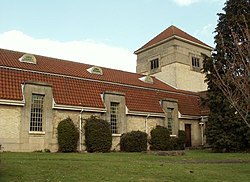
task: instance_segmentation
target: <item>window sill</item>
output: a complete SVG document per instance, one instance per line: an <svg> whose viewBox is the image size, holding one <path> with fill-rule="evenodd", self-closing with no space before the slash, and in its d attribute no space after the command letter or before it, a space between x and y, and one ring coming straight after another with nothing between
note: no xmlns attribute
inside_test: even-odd
<svg viewBox="0 0 250 182"><path fill-rule="evenodd" d="M197 72L201 72L201 69L203 68L199 67L194 67L192 66L191 70Z"/></svg>
<svg viewBox="0 0 250 182"><path fill-rule="evenodd" d="M112 137L121 137L122 134L112 134Z"/></svg>
<svg viewBox="0 0 250 182"><path fill-rule="evenodd" d="M34 135L45 135L45 132L43 131L29 131L29 134Z"/></svg>
<svg viewBox="0 0 250 182"><path fill-rule="evenodd" d="M159 66L158 68L150 69L149 73L150 71L150 74L154 74L160 72L161 70Z"/></svg>

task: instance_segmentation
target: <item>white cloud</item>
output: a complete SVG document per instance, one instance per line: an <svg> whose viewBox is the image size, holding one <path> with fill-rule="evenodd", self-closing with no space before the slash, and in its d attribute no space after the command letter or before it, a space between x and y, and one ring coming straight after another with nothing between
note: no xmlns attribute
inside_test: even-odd
<svg viewBox="0 0 250 182"><path fill-rule="evenodd" d="M210 36L212 32L212 27L213 29L212 24L208 24L204 26L199 30L198 29L195 33L194 32L195 36L201 35L206 36Z"/></svg>
<svg viewBox="0 0 250 182"><path fill-rule="evenodd" d="M133 72L135 72L136 62L136 57L133 53L126 49L112 46L90 40L78 41L61 42L48 39L37 39L29 36L17 30L13 30L0 34L0 48L7 49L29 53L58 58L67 60L74 61L106 67L116 69Z"/></svg>
<svg viewBox="0 0 250 182"><path fill-rule="evenodd" d="M196 30L194 33L194 37L197 37L198 39L203 38L207 39L206 41L204 40L203 39L204 43L205 43L211 46L214 46L213 40L214 41L212 37L211 39L212 34L214 31L214 26L211 24L206 24L208 25L204 25L201 29Z"/></svg>
<svg viewBox="0 0 250 182"><path fill-rule="evenodd" d="M188 6L194 3L201 2L206 2L219 3L223 3L227 0L173 0L174 2L181 6Z"/></svg>
<svg viewBox="0 0 250 182"><path fill-rule="evenodd" d="M199 0L174 0L174 2L181 6L187 6L196 2L201 1Z"/></svg>

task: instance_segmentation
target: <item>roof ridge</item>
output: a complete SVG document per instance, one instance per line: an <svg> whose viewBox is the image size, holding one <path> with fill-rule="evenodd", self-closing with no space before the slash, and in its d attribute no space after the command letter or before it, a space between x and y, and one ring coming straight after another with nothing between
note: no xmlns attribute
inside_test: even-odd
<svg viewBox="0 0 250 182"><path fill-rule="evenodd" d="M143 77L143 74L131 72L123 70L115 69L102 66L91 64L89 64L81 62L76 61L76 60L74 61L67 59L62 58L45 56L43 55L29 52L19 51L14 50L6 49L0 47L0 52L1 50L3 51L7 51L12 53L29 54L43 58L52 59L52 61L59 61L71 63L79 64L87 66L96 66L104 69L116 71L128 73L138 75L142 75Z"/></svg>
<svg viewBox="0 0 250 182"><path fill-rule="evenodd" d="M133 53L136 53L141 50L152 46L160 42L173 37L176 36L186 40L200 45L203 46L210 48L212 48L212 47L203 42L191 35L177 27L173 25L171 25L153 38L145 44L140 48Z"/></svg>
<svg viewBox="0 0 250 182"><path fill-rule="evenodd" d="M44 58L55 59L57 61L61 61L70 62L83 64L92 66L96 66L95 65L85 64L87 63L82 63L66 59L62 58L55 57L51 56L52 57L46 56L39 54L28 52L16 50L12 50L8 49L0 48L0 50L6 51L14 53L27 54L31 54L35 56L43 57Z"/></svg>
<svg viewBox="0 0 250 182"><path fill-rule="evenodd" d="M172 34L175 35L175 28L177 28L173 25L171 26L172 28Z"/></svg>

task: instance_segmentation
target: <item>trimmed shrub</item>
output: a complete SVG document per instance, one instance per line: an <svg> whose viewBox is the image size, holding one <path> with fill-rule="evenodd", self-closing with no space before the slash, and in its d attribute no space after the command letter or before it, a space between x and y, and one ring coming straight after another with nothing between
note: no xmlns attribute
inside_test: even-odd
<svg viewBox="0 0 250 182"><path fill-rule="evenodd" d="M170 141L168 147L167 146L168 150L179 150L179 141L178 137L170 137Z"/></svg>
<svg viewBox="0 0 250 182"><path fill-rule="evenodd" d="M66 119L62 120L59 124L57 129L58 133L58 138L59 152L75 152L77 149L77 143L79 138L79 134L78 130L74 124L70 117L69 117Z"/></svg>
<svg viewBox="0 0 250 182"><path fill-rule="evenodd" d="M186 134L184 130L179 130L178 133L178 138L177 142L178 144L177 149L180 150L184 150L185 148L186 138Z"/></svg>
<svg viewBox="0 0 250 182"><path fill-rule="evenodd" d="M151 146L150 147L151 150L169 150L171 147L170 139L170 135L169 130L165 127L157 125L156 128L152 129L150 133L151 134L151 138L149 143L150 143Z"/></svg>
<svg viewBox="0 0 250 182"><path fill-rule="evenodd" d="M145 132L139 131L130 131L132 132L122 134L120 141L120 149L121 151L130 152L139 152L146 151L147 149L147 134Z"/></svg>
<svg viewBox="0 0 250 182"><path fill-rule="evenodd" d="M86 150L89 152L109 152L111 148L112 144L112 135L110 127L110 124L106 121L98 118L94 116L89 117L91 118L86 119L86 122L84 126L85 132L85 138Z"/></svg>
<svg viewBox="0 0 250 182"><path fill-rule="evenodd" d="M168 148L168 150L184 150L185 148L186 135L185 131L181 130L179 130L178 133L178 137L172 137L170 138L170 142Z"/></svg>

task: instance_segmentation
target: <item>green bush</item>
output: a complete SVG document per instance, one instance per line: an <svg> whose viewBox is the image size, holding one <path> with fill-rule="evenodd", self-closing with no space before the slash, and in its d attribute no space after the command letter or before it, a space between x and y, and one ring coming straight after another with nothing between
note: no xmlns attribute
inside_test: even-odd
<svg viewBox="0 0 250 182"><path fill-rule="evenodd" d="M79 138L79 134L78 130L71 119L69 117L66 119L62 120L59 124L57 129L58 131L58 138L59 152L75 152L77 149L77 143Z"/></svg>
<svg viewBox="0 0 250 182"><path fill-rule="evenodd" d="M151 146L150 147L151 150L169 150L171 147L170 139L170 135L169 130L165 127L157 125L156 128L152 129L150 133L151 134L151 138L149 143L150 143Z"/></svg>
<svg viewBox="0 0 250 182"><path fill-rule="evenodd" d="M179 147L180 149L179 142L179 138L177 137L171 137L170 140L168 148L168 150L180 150Z"/></svg>
<svg viewBox="0 0 250 182"><path fill-rule="evenodd" d="M178 137L170 137L170 135L169 131L166 127L160 126L155 126L157 127L152 130L151 129L150 149L153 150L184 150L185 148L186 135L185 131L179 130L178 133Z"/></svg>
<svg viewBox="0 0 250 182"><path fill-rule="evenodd" d="M185 148L186 135L185 131L181 130L179 130L178 133L178 137L171 137L170 140L168 148L168 150L184 150Z"/></svg>
<svg viewBox="0 0 250 182"><path fill-rule="evenodd" d="M130 152L139 152L146 151L147 149L147 134L145 132L139 131L130 131L132 132L122 134L120 141L120 149L121 151Z"/></svg>
<svg viewBox="0 0 250 182"><path fill-rule="evenodd" d="M177 142L178 144L177 149L180 150L184 150L185 148L186 138L186 134L184 130L179 130L178 133L178 138Z"/></svg>
<svg viewBox="0 0 250 182"><path fill-rule="evenodd" d="M85 138L86 150L89 152L109 152L111 148L112 144L112 135L110 127L110 125L108 122L98 118L94 116L89 117L91 118L86 119L86 122L84 127L85 131Z"/></svg>

